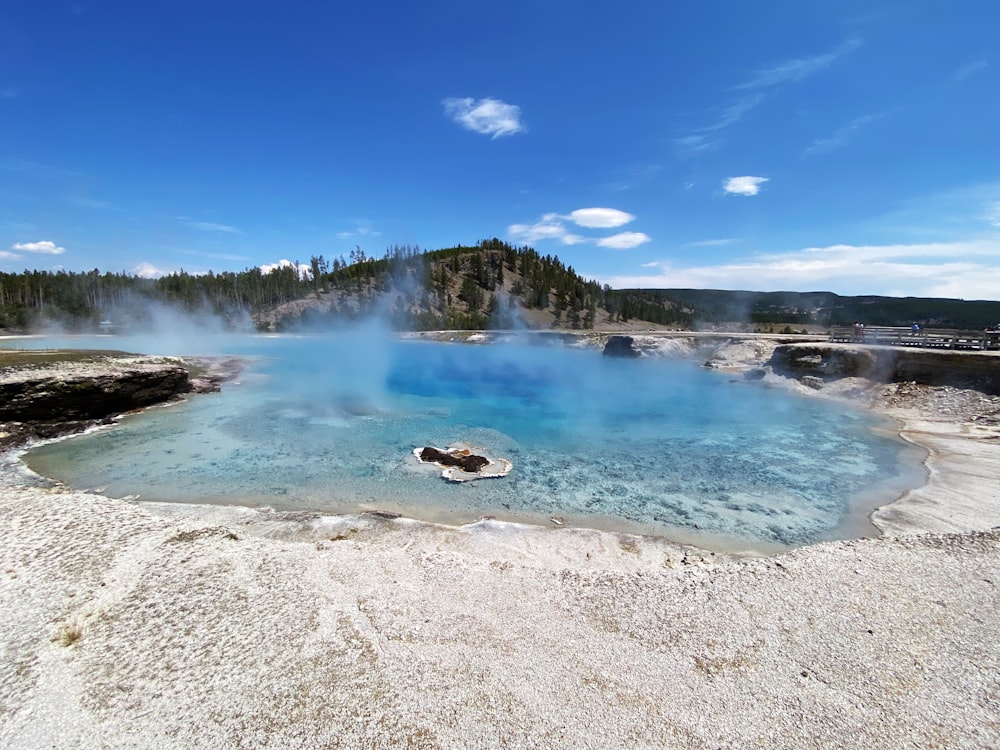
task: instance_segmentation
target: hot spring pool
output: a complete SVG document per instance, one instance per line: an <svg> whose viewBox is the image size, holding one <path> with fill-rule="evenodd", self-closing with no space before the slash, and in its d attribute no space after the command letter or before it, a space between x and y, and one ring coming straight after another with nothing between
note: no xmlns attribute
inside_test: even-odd
<svg viewBox="0 0 1000 750"><path fill-rule="evenodd" d="M366 331L328 337L251 337L227 340L227 353L254 357L251 366L222 392L124 418L117 426L34 448L24 457L31 469L79 488L154 501L233 504L339 513L376 508L432 520L466 522L488 515L503 519L535 521L557 517L569 523L662 534L682 539L729 539L741 544L791 546L866 532L866 512L921 481L919 457L870 413L743 382L679 358L609 359L593 349L511 342L483 346L404 341ZM445 482L434 467L416 465L411 450L424 445L446 446L456 442L471 443L514 463L509 477L457 484Z"/></svg>

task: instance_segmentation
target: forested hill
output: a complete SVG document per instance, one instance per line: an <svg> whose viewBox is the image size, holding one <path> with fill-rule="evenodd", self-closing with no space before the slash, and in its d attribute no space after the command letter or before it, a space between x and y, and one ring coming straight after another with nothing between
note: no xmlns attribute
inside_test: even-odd
<svg viewBox="0 0 1000 750"><path fill-rule="evenodd" d="M389 248L381 257L370 257L359 249L332 261L321 255L310 258L307 272L299 271L298 263L264 273L257 267L238 272L195 274L181 272L154 279L95 270L83 273L28 271L18 274L0 273L0 329L24 331L55 325L68 331L119 330L144 326L164 307L196 314L212 313L236 329L287 330L305 326L333 326L376 313L400 329L423 330L527 327L580 329L593 327L597 323L639 321L687 328L691 314L668 301L652 301L628 292L620 292L584 279L557 258L493 239L475 244L425 252L410 246Z"/></svg>
<svg viewBox="0 0 1000 750"><path fill-rule="evenodd" d="M473 245L422 252L419 248L394 246L375 258L358 249L345 258L311 257L304 272L298 263L264 273L257 267L238 272L191 274L183 271L154 279L96 269L84 273L33 271L0 274L0 330L27 331L55 326L68 331L125 330L144 327L163 309L212 316L232 329L287 330L308 326L330 327L375 313L400 330L540 328L576 329L644 323L682 328L717 326L769 330L775 325L827 326L862 321L869 325L908 325L915 320L925 326L977 329L1000 322L1000 302L941 299L839 296L828 292L762 292L687 289L617 290L583 278L556 257L490 238Z"/></svg>
<svg viewBox="0 0 1000 750"><path fill-rule="evenodd" d="M1000 323L1000 301L907 297L861 296L843 296L828 292L766 292L684 289L622 290L622 292L651 305L666 301L691 312L695 324L743 321L759 327L776 324L828 326L849 324L859 320L867 325L906 326L914 322L927 327L977 330Z"/></svg>

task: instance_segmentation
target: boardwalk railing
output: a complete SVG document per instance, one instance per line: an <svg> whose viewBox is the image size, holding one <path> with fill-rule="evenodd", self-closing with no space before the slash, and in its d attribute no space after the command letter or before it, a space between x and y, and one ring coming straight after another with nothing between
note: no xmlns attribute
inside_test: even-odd
<svg viewBox="0 0 1000 750"><path fill-rule="evenodd" d="M853 326L832 326L829 340L839 342L956 349L974 349L979 350L1000 349L1000 331L974 331L950 329L922 329L916 332L908 327L865 326L859 338Z"/></svg>

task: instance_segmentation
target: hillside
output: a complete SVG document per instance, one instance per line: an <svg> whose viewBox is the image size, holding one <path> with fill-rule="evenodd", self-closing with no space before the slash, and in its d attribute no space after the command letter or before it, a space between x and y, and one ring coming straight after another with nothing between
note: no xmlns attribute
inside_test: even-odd
<svg viewBox="0 0 1000 750"><path fill-rule="evenodd" d="M690 312L695 325L708 323L745 322L759 327L776 324L811 325L826 327L833 325L848 325L858 320L868 325L907 326L916 321L924 327L979 330L1000 323L1000 302L984 300L970 301L946 298L889 297L877 296L843 296L828 292L763 292L689 289L636 289L621 291L652 304L661 302L675 305Z"/></svg>
<svg viewBox="0 0 1000 750"><path fill-rule="evenodd" d="M337 327L363 316L378 315L400 330L514 328L518 327L584 329L609 326L627 328L634 324L689 327L691 314L669 301L651 301L586 280L555 257L493 239L466 246L423 252L416 248L393 246L381 258L369 257L359 249L332 261L313 255L307 267L297 262L264 273L257 267L238 272L193 274L182 271L151 280L123 273L26 271L20 274L0 273L0 329L23 331L57 328L71 332L132 330L154 325L156 320L177 312L221 319L229 329L289 330L305 326Z"/></svg>
<svg viewBox="0 0 1000 750"><path fill-rule="evenodd" d="M283 329L336 323L374 313L389 319L396 328L407 330L545 328L587 329L609 327L629 327L629 323L687 327L690 323L690 313L670 301L647 301L587 280L553 256L542 256L530 248L516 248L493 238L471 247L464 246L422 253L405 248L392 248L381 260L355 256L350 264L335 264L331 270L319 259L313 280L314 289L304 297L258 311L253 319L259 328Z"/></svg>
<svg viewBox="0 0 1000 750"><path fill-rule="evenodd" d="M909 325L915 321L927 327L980 329L1000 323L1000 302L921 298L849 297L827 292L764 292L684 289L616 289L585 279L555 256L541 255L530 247L516 247L494 238L471 245L430 251L394 246L375 259L359 249L332 261L313 255L308 266L295 263L263 273L259 267L237 272L193 274L182 271L152 280L123 273L26 271L20 274L0 273L0 329L21 332L55 328L71 332L128 330L152 326L157 318L178 311L223 321L223 328L281 331L307 327L337 327L364 316L378 315L399 330L536 328L543 329L641 329L658 327L737 330L819 329L861 321L869 325Z"/></svg>

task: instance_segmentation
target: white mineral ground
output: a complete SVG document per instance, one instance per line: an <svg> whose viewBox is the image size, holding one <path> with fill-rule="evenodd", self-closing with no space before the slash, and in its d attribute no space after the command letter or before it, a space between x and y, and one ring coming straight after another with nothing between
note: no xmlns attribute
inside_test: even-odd
<svg viewBox="0 0 1000 750"><path fill-rule="evenodd" d="M146 505L63 489L16 487L0 490L0 748L620 748L999 747L1000 732L1000 401L971 391L842 381L836 390L902 420L902 435L928 449L928 484L873 514L883 537L821 544L766 558L724 556L651 538L587 530L481 522L458 528L368 516L330 518L304 514L290 520L246 509ZM729 365L752 364L754 343L731 351Z"/></svg>

